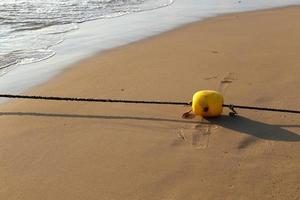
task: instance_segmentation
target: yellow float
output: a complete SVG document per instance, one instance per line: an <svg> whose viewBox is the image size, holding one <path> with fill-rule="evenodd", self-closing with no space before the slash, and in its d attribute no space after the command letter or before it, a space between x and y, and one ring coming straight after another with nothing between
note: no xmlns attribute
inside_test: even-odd
<svg viewBox="0 0 300 200"><path fill-rule="evenodd" d="M216 117L221 115L223 110L223 101L224 103L223 97L219 92L211 90L202 90L197 92L193 95L192 104L192 110L195 115L199 115L203 117Z"/></svg>

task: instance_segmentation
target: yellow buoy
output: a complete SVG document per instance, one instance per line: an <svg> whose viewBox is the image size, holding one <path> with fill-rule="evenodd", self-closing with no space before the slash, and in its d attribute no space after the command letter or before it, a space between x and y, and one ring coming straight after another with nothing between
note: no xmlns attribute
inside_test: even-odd
<svg viewBox="0 0 300 200"><path fill-rule="evenodd" d="M223 108L223 97L219 92L211 90L204 90L196 92L193 96L192 103L192 110L195 115L199 115L203 117L213 117L220 116L222 112Z"/></svg>

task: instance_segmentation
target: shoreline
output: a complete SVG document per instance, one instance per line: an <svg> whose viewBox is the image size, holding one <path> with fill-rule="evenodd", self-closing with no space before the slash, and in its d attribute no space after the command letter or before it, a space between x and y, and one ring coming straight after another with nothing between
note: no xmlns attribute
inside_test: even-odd
<svg viewBox="0 0 300 200"><path fill-rule="evenodd" d="M247 12L255 10L274 9L292 4L299 4L299 2L292 0L284 3L273 1L272 5L267 2L252 2L243 1L243 3L227 3L212 9L212 5L208 4L206 7L194 0L184 1L179 0L170 6L152 11L143 12L125 16L120 18L115 18L104 20L99 20L91 21L81 24L79 30L69 33L66 37L63 43L62 43L50 49L55 51L56 55L44 61L26 65L20 65L17 69L12 71L4 76L0 78L0 90L4 93L13 93L18 94L29 90L53 78L81 60L88 58L101 52L120 47L128 44L134 42L166 32L196 21L203 20L208 18L232 13ZM155 23L158 19L161 23ZM183 5L185 9L180 9ZM174 14L179 12L181 15Z"/></svg>
<svg viewBox="0 0 300 200"><path fill-rule="evenodd" d="M84 58L72 64L57 75L41 84L34 87L24 92L24 94L29 94L34 95L33 91L38 90L43 90L44 87L47 87L47 85L63 79L66 73L70 73L77 68L80 68L82 64L84 64L89 61L96 60L108 54L113 54L117 51L123 51L123 49L127 49L136 46L138 46L143 43L150 43L153 41L159 40L162 38L167 38L170 34L174 34L178 33L183 32L191 27L200 25L204 26L205 24L218 23L223 20L233 20L241 15L249 15L247 16L253 15L253 17L261 14L265 15L265 14L283 10L296 9L300 8L299 4L295 6L288 6L276 8L257 10L253 10L234 13L224 14L217 16L209 17L202 20L197 21L182 25L174 29L161 33L157 35L153 35L133 42L98 52L93 55ZM212 50L211 53L219 53ZM215 87L216 90L220 88ZM209 79L212 77L208 77Z"/></svg>
<svg viewBox="0 0 300 200"><path fill-rule="evenodd" d="M300 119L298 115L237 110L240 115L235 118L227 117L228 110L218 119L202 120L198 118L191 120L181 120L181 114L190 108L179 106L137 105L50 102L17 100L0 105L0 155L1 159L0 172L0 198L7 199L115 199L242 199L299 199L299 177L297 173L299 166ZM226 103L276 107L290 109L299 109L299 85L300 61L297 56L300 49L300 5L292 7L225 15L190 24L169 32L107 51L83 60L56 77L26 93L30 95L36 95L128 99L190 101L192 94L198 90L205 89L222 90Z"/></svg>

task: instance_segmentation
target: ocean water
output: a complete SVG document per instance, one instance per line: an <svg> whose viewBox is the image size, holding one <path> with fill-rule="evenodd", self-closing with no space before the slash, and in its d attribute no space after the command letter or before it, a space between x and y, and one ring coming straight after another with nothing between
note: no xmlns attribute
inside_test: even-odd
<svg viewBox="0 0 300 200"><path fill-rule="evenodd" d="M55 51L50 48L64 41L66 33L78 29L78 24L88 21L98 19L105 19L123 16L127 14L156 9L172 4L173 0L14 0L1 0L0 7L0 76L11 70L15 65L26 64L41 61L55 55Z"/></svg>
<svg viewBox="0 0 300 200"><path fill-rule="evenodd" d="M55 76L73 63L99 52L116 47L167 31L187 23L227 13L248 11L292 5L300 5L300 0L0 0L0 93L20 93Z"/></svg>

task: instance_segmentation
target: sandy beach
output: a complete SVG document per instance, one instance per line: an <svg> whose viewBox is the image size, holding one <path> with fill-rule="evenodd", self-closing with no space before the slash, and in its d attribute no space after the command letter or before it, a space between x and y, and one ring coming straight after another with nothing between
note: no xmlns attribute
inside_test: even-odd
<svg viewBox="0 0 300 200"><path fill-rule="evenodd" d="M193 200L204 199L236 200L245 199L300 199L300 116L295 114L278 113L238 110L239 116L232 118L228 116L228 110L224 109L224 115L215 119L182 119L181 115L191 108L183 106L138 105L87 103L53 102L26 100L14 100L0 106L0 199L15 200L26 200L41 199L48 200L105 199L109 200L124 199L174 200L185 199ZM126 99L133 100L191 101L194 92L205 89L219 90L223 93L226 103L300 110L300 55L300 6L225 15L190 24L167 33L102 53L93 57L83 60L57 77L42 85L30 90L25 94L36 95Z"/></svg>

